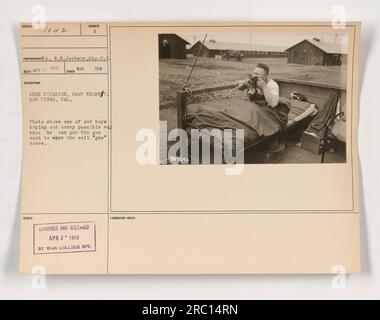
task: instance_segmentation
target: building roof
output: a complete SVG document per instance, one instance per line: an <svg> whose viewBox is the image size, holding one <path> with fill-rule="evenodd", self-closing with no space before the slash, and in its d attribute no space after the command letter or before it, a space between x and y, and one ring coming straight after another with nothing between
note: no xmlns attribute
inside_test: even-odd
<svg viewBox="0 0 380 320"><path fill-rule="evenodd" d="M306 41L318 48L324 52L330 54L347 54L347 48L344 46L337 44L326 42L320 41L313 39L306 39L294 45L287 49L285 50L288 51L294 47Z"/></svg>
<svg viewBox="0 0 380 320"><path fill-rule="evenodd" d="M167 34L159 34L160 37L165 37L163 36L171 35L176 37L183 41L185 44L185 45L189 45L190 43L178 35L176 34L169 34L165 33Z"/></svg>
<svg viewBox="0 0 380 320"><path fill-rule="evenodd" d="M223 42L213 40L209 40L205 42L204 46L210 50L225 50L248 51L254 51L275 52L284 52L285 48L286 47L268 45L252 44L245 43ZM192 47L196 45L198 43L202 43L198 40Z"/></svg>

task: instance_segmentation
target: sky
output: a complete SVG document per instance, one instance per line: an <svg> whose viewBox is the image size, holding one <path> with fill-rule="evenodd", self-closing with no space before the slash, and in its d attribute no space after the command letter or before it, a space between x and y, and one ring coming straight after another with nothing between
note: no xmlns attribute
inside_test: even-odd
<svg viewBox="0 0 380 320"><path fill-rule="evenodd" d="M249 43L254 44L279 46L287 48L306 39L311 39L315 37L320 38L322 41L339 44L346 47L348 43L348 36L343 34L329 33L316 34L295 32L289 33L282 33L258 32L256 33L216 33L208 34L206 41L212 39L217 41L226 42ZM199 40L199 41L203 41L205 34L197 33L191 34L178 34L183 38L192 44Z"/></svg>

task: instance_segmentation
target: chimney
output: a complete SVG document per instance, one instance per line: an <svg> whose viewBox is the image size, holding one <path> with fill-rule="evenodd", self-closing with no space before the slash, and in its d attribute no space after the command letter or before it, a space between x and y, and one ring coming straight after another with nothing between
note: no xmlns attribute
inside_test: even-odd
<svg viewBox="0 0 380 320"><path fill-rule="evenodd" d="M319 42L321 41L319 38L315 37L314 36L313 40Z"/></svg>

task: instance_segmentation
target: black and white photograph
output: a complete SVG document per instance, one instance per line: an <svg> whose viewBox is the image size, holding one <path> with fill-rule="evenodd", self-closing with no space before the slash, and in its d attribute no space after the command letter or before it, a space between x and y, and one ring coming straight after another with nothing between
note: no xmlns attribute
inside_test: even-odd
<svg viewBox="0 0 380 320"><path fill-rule="evenodd" d="M159 108L161 132L160 143L160 164L223 164L236 163L253 164L346 163L346 133L349 126L346 106L348 48L349 36L343 32L318 34L285 32L279 33L257 32L247 33L203 33L185 34L167 33L158 35L159 59Z"/></svg>

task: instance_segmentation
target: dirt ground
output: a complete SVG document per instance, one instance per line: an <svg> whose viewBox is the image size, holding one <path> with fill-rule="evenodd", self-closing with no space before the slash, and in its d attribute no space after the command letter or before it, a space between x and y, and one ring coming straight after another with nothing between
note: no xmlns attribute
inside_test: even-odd
<svg viewBox="0 0 380 320"><path fill-rule="evenodd" d="M346 66L309 66L293 64L287 64L286 58L247 58L240 62L234 61L217 60L213 58L206 58L200 57L190 79L188 87L192 89L209 86L216 86L224 84L229 84L245 78L251 73L257 63L265 63L270 67L271 73L271 77L276 78L294 79L318 82L326 84L346 85ZM160 60L159 70L160 104L160 121L168 121L168 131L176 127L176 118L175 101L176 93L184 84L193 64L194 58L189 59L164 59ZM204 94L191 98L190 103L206 102L211 99L223 99L238 95L244 97L241 91L233 90L225 90L212 93Z"/></svg>

